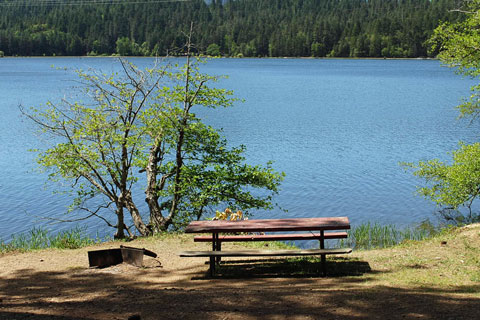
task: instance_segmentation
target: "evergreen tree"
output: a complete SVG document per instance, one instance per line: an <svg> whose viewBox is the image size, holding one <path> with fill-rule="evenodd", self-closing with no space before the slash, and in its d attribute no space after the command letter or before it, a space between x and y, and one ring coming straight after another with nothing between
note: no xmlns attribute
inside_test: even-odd
<svg viewBox="0 0 480 320"><path fill-rule="evenodd" d="M78 0L25 1L21 0L0 0L0 49L7 55L59 55L112 54L118 52L117 41L121 40L122 53L141 55L165 55L182 46L182 37L190 22L194 23L198 53L207 53L208 46L218 44L220 54L232 56L285 56L394 57L419 57L434 56L435 52L428 53L425 43L440 22L458 22L465 17L453 10L456 2L449 0L341 0L233 0L215 1L193 0L186 2L160 2L145 0L140 3L130 0L109 4L103 3L82 3ZM74 3L78 5L61 5Z"/></svg>

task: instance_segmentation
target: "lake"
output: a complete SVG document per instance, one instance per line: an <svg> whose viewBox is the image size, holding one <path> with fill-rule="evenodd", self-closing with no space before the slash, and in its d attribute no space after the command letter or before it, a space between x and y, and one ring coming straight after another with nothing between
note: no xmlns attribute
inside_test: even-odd
<svg viewBox="0 0 480 320"><path fill-rule="evenodd" d="M234 90L236 97L246 99L231 108L201 113L207 123L222 129L231 145L246 144L248 162L254 164L275 160L275 169L287 173L276 201L286 212L280 209L267 212L254 212L256 218L332 216L348 216L353 225L368 221L404 226L413 225L433 216L436 209L434 204L415 195L415 186L423 184L398 164L403 161L412 162L433 158L448 159L447 152L456 148L459 141L472 142L478 140L478 126L457 120L458 113L454 108L468 95L472 80L462 78L436 60L288 59L213 59L201 69L207 73L229 75L218 85ZM55 101L72 94L75 78L74 72L54 68L94 68L108 73L119 68L114 58L2 58L0 62L0 108L2 123L0 130L0 235L5 241L11 233L26 232L39 223L53 230L70 229L74 224L51 224L43 217L70 218L63 215L71 200L67 194L53 194L46 181L46 173L38 172L34 153L28 151L46 142L38 136L30 122L22 118L17 105L40 106L49 100ZM78 223L86 226L91 234L113 234L113 229L107 229L98 219ZM150 66L153 60L148 58L132 58L132 62L140 66Z"/></svg>

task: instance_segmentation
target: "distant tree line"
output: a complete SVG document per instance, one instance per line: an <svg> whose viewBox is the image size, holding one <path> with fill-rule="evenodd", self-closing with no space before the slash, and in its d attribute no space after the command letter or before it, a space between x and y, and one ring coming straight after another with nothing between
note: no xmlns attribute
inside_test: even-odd
<svg viewBox="0 0 480 320"><path fill-rule="evenodd" d="M134 55L145 56L175 54L175 49L182 46L185 32L193 21L195 28L195 44L199 53L217 56L272 57L286 56L295 57L420 57L434 56L437 52L429 52L425 43L440 22L459 22L463 16L452 10L460 6L456 0L229 0L161 2L153 0L135 1L131 0L93 3L80 0L37 1L32 0L0 0L0 49L6 56L77 55L106 55L117 54L125 56Z"/></svg>

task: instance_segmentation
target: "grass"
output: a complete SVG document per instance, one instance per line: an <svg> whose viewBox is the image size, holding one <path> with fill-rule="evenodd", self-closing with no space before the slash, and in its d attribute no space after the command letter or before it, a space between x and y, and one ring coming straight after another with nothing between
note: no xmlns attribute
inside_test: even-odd
<svg viewBox="0 0 480 320"><path fill-rule="evenodd" d="M35 227L27 233L16 234L12 235L11 241L7 243L2 240L0 243L0 252L2 253L14 251L18 251L23 252L48 248L67 249L74 249L84 247L101 241L93 239L87 235L85 228L78 227L52 235L45 228Z"/></svg>
<svg viewBox="0 0 480 320"><path fill-rule="evenodd" d="M368 232L363 229L368 238L378 239L383 234L393 234L403 241L398 244L389 246L393 240L373 242L385 247L367 250L354 250L353 254L327 257L327 274L329 278L356 279L354 283L363 283L370 288L383 288L388 287L414 289L420 292L440 291L455 294L473 294L480 297L480 223L461 227L445 228L420 239L416 239L420 234L405 232L399 235L400 231L396 233L389 229L378 230L372 227ZM219 268L219 274L224 278L301 277L318 277L320 258L316 257L304 257L306 258L270 259L245 259L237 261L228 258Z"/></svg>
<svg viewBox="0 0 480 320"><path fill-rule="evenodd" d="M461 288L456 290L468 292L473 289L479 294L480 276L480 224L476 224L462 227L445 229L427 239L419 241L405 241L399 245L391 248L356 252L358 257L369 262L370 266L378 272L375 278L379 281L383 281L393 286L416 286L427 288L443 287L445 288L452 287Z"/></svg>
<svg viewBox="0 0 480 320"><path fill-rule="evenodd" d="M370 249L391 247L406 241L428 239L439 232L431 224L425 223L415 228L408 228L400 229L392 225L382 225L368 222L355 227L348 231L348 238L337 242L334 246L351 247L357 249ZM91 238L86 235L85 228L77 227L70 230L61 232L55 235L51 235L45 228L34 228L27 233L13 235L11 242L7 243L0 240L0 252L17 251L28 251L48 248L71 249L79 248L100 242L100 240ZM256 249L268 248L269 249L296 249L295 242L272 242L250 242L244 243L245 247ZM173 232L166 232L147 238L156 241L172 237L176 238L180 238L184 241L189 241L189 237L182 237L183 233Z"/></svg>
<svg viewBox="0 0 480 320"><path fill-rule="evenodd" d="M419 227L400 229L393 225L383 226L377 223L368 222L355 227L348 231L348 238L335 241L329 240L332 247L352 247L358 250L369 250L383 248L393 248L432 239L439 235L449 234L449 228L437 229L429 223L422 223ZM296 258L259 260L242 261L247 267L248 272L231 264L224 264L219 268L219 273L226 277L235 277L243 274L268 276L273 275L294 276L305 277L318 275L320 262L320 257L294 257ZM366 262L350 256L346 257L342 256L328 256L327 270L335 270L329 272L329 276L358 276L370 271L370 265ZM258 249L296 249L295 242L249 242L241 243L242 247ZM420 268L421 264L417 263L414 256L412 261L408 261L407 265Z"/></svg>
<svg viewBox="0 0 480 320"><path fill-rule="evenodd" d="M293 242L271 241L255 241L251 242L242 242L242 247L250 248L253 249L274 250L293 249L297 249Z"/></svg>
<svg viewBox="0 0 480 320"><path fill-rule="evenodd" d="M408 228L400 229L393 225L379 225L381 224L367 222L348 230L348 239L339 241L341 246L345 246L352 247L356 249L366 249L385 248L394 246L406 241L415 241L428 239L441 231L435 229L430 223L423 223L419 226L414 228Z"/></svg>
<svg viewBox="0 0 480 320"><path fill-rule="evenodd" d="M365 277L385 285L422 287L427 291L439 287L453 287L463 283L462 290L468 293L479 289L480 281L480 224L458 227L434 228L430 223L425 223L415 228L408 228L400 229L392 225L383 226L376 223L366 223L349 230L349 237L338 241L334 246L350 246L356 249L353 254L345 256L329 256L327 260L327 269L330 277L359 276ZM302 257L298 258L242 261L245 267L237 268L233 262L222 265L219 271L224 277L235 277L243 275L256 276L268 276L272 275L305 277L318 275L319 257ZM253 248L285 249L292 248L292 243L275 242L259 243L242 243L242 246Z"/></svg>

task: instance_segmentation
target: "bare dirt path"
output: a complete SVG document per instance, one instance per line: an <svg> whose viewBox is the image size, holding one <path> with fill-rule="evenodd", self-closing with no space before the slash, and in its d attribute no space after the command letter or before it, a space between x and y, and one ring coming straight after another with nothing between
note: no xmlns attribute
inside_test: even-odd
<svg viewBox="0 0 480 320"><path fill-rule="evenodd" d="M327 278L318 277L306 266L302 273L292 275L291 271L300 268L298 263L289 263L274 267L275 261L261 264L226 265L222 277L211 279L207 276L208 266L203 258L179 258L178 252L191 249L195 250L208 248L207 244L194 244L190 236L175 236L157 240L137 240L127 245L146 248L160 254L157 259L144 256L144 269L124 264L102 269L88 269L87 251L106 248L118 248L119 243L109 243L76 250L46 250L35 252L0 255L0 319L100 319L310 319L474 319L479 317L480 300L469 292L480 287L447 290L434 288L393 286L377 278L378 274L393 271L383 270L360 253L329 265L333 273Z"/></svg>

